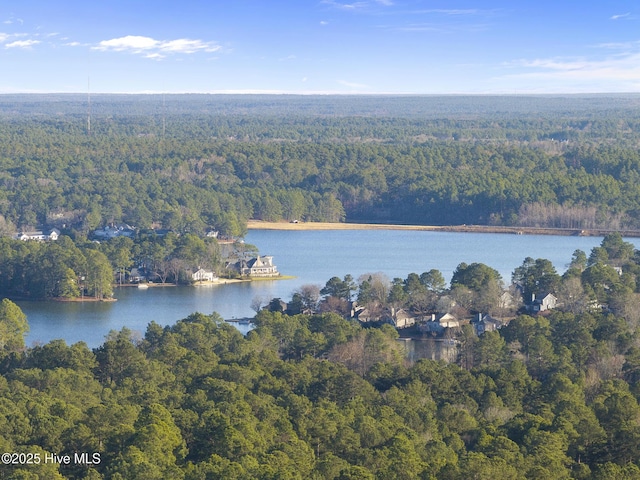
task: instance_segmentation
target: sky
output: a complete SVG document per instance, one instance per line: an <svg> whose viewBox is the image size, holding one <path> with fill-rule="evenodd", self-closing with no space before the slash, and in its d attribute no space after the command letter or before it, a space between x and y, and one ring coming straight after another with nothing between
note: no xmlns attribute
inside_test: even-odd
<svg viewBox="0 0 640 480"><path fill-rule="evenodd" d="M404 0L178 0L3 0L0 4L0 93L279 93L302 94L522 94L640 92L640 3L636 0L509 0L460 1Z"/></svg>

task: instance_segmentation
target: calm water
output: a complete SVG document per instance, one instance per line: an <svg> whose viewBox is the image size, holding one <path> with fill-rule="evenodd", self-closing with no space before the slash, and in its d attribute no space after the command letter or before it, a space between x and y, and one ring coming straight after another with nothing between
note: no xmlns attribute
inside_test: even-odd
<svg viewBox="0 0 640 480"><path fill-rule="evenodd" d="M262 254L272 255L282 274L295 275L295 279L199 287L161 287L142 290L134 288L121 288L116 290L117 303L73 303L17 302L27 316L31 328L26 344L44 343L60 337L71 344L83 340L91 347L100 346L110 330L119 330L124 326L143 335L149 322L154 321L162 325L172 324L194 312L210 313L217 312L225 319L252 317L255 312L249 307L256 296L265 302L276 296L288 300L295 289L304 284L313 283L324 285L330 277L350 274L356 279L364 273L383 272L390 278L405 278L411 271L419 274L434 268L440 270L448 281L459 263L482 262L498 270L506 282L510 281L511 273L527 256L550 259L561 274L577 248L587 253L601 242L601 237L568 237L404 231L369 231L356 230L311 232L251 231L246 238L247 242L257 245ZM627 239L638 247L640 239ZM238 325L241 331L246 331L247 325Z"/></svg>

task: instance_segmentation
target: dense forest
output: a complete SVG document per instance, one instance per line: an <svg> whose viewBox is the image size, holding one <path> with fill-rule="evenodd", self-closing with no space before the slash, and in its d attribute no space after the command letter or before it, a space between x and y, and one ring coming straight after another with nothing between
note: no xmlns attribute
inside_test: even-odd
<svg viewBox="0 0 640 480"><path fill-rule="evenodd" d="M23 350L24 314L6 299L0 307L3 335L0 387L0 440L3 452L16 452L14 457L3 457L1 478L144 479L463 479L634 479L639 477L638 452L640 445L638 370L640 363L637 331L616 316L598 313L555 313L548 317L520 316L500 331L488 332L465 343L463 367L425 359L408 366L403 360L394 328L366 329L333 313L289 316L263 311L256 317L257 327L246 338L215 315L194 314L164 329L152 322L143 338L135 341L127 330L112 333L102 346L92 351L82 343L67 346L62 340ZM52 454L71 457L69 465L45 459Z"/></svg>
<svg viewBox="0 0 640 480"><path fill-rule="evenodd" d="M225 235L242 236L249 218L269 220L352 221L440 224L478 224L625 229L640 228L637 215L640 207L639 96L439 97L348 97L181 95L102 95L90 99L71 95L27 96L4 95L0 99L0 233L46 225L66 228L69 235L84 234L103 224L125 222L138 228L160 226L180 232L201 233L213 227Z"/></svg>

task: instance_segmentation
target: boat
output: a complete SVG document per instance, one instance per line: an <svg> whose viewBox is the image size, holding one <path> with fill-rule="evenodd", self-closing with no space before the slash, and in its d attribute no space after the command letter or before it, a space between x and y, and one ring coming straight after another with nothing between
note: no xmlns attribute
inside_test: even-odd
<svg viewBox="0 0 640 480"><path fill-rule="evenodd" d="M149 288L148 284L144 283L140 283L142 284L138 284L137 288L140 289L147 289Z"/></svg>

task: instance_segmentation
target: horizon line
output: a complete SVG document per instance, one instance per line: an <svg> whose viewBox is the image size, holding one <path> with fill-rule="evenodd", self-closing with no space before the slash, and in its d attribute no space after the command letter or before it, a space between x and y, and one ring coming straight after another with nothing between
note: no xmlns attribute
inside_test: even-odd
<svg viewBox="0 0 640 480"><path fill-rule="evenodd" d="M638 91L586 91L582 92L568 91L543 92L537 91L522 91L468 92L429 93L409 92L359 92L337 91L333 92L325 91L309 91L303 92L260 90L217 90L213 91L188 91L178 92L164 91L100 92L92 92L92 95L217 95L239 95L304 96L385 96L389 97L398 96L512 96L534 96L559 95L576 96L585 95L589 96L598 95L640 95ZM0 92L0 96L17 95L86 95L86 92L79 91L75 92L63 91L38 92L30 91L16 91L14 92Z"/></svg>

